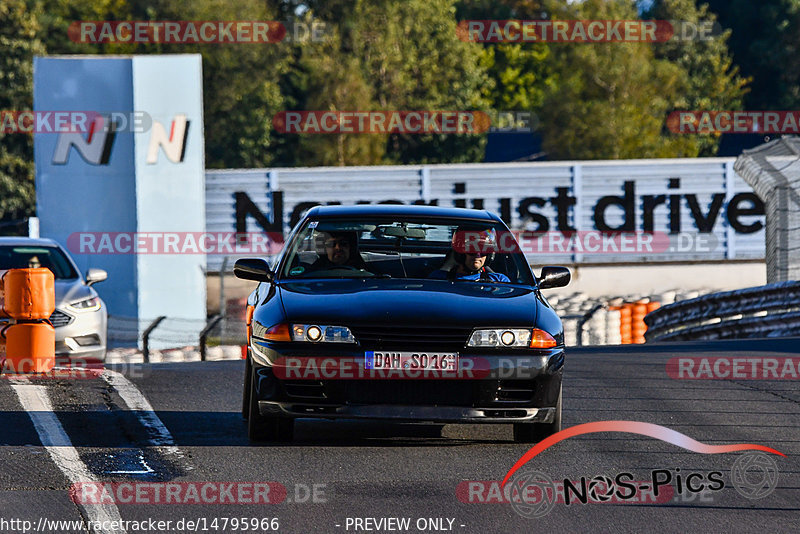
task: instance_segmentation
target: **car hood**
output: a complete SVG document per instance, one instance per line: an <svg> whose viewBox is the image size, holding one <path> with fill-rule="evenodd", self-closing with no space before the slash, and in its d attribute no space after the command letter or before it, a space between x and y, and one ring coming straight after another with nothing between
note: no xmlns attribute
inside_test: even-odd
<svg viewBox="0 0 800 534"><path fill-rule="evenodd" d="M290 282L280 284L280 295L288 319L293 322L331 323L342 325L397 323L407 325L468 326L533 326L535 322L539 303L534 288L504 284L488 284L426 280L347 279L337 280Z"/></svg>
<svg viewBox="0 0 800 534"><path fill-rule="evenodd" d="M98 295L91 287L85 285L79 278L75 280L55 280L55 301L57 307L63 306L78 301Z"/></svg>

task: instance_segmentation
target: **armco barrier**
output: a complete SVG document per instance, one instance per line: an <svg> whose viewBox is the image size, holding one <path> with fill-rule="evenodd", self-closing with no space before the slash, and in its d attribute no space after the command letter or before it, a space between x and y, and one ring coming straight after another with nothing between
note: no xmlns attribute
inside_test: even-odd
<svg viewBox="0 0 800 534"><path fill-rule="evenodd" d="M45 268L30 268L26 269L13 269L0 273L0 317L9 318L0 328L0 360L4 372L19 373L44 373L52 370L55 365L55 330L48 320L55 308L54 276L50 270Z"/></svg>
<svg viewBox="0 0 800 534"><path fill-rule="evenodd" d="M648 329L645 335L646 341L677 341L789 336L800 335L800 281L789 281L757 287L711 294L665 306L648 314L645 319Z"/></svg>

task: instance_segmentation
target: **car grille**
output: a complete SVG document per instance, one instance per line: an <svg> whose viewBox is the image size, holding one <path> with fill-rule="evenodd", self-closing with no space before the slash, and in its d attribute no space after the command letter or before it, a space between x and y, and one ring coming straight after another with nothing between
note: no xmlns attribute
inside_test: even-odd
<svg viewBox="0 0 800 534"><path fill-rule="evenodd" d="M70 324L74 319L73 317L59 310L57 310L50 316L50 320L54 327L62 327Z"/></svg>
<svg viewBox="0 0 800 534"><path fill-rule="evenodd" d="M400 326L351 326L350 329L356 339L363 347L371 349L394 349L405 350L410 349L433 350L458 350L466 345L472 329L460 327Z"/></svg>
<svg viewBox="0 0 800 534"><path fill-rule="evenodd" d="M420 380L383 380L379 381L359 380L339 382L345 402L355 404L395 404L471 406L478 400L476 381Z"/></svg>

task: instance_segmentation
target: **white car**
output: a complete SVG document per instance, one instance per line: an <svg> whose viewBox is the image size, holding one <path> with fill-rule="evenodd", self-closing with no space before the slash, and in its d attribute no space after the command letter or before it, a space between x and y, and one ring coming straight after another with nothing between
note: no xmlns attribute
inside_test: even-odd
<svg viewBox="0 0 800 534"><path fill-rule="evenodd" d="M55 279L55 296L56 308L50 318L55 329L56 347L56 357L67 357L94 362L105 360L107 335L107 313L106 306L97 293L91 286L106 279L107 271L100 269L89 269L83 277L74 262L65 250L53 240L16 237L0 237L0 270L17 268L46 267L53 272Z"/></svg>

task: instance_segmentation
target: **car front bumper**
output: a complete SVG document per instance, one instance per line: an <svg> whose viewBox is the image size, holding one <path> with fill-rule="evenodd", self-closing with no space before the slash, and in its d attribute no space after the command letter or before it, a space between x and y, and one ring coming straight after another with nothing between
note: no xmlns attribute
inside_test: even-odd
<svg viewBox="0 0 800 534"><path fill-rule="evenodd" d="M555 408L483 407L434 406L412 405L346 405L324 404L307 404L292 402L259 401L259 412L265 416L281 416L299 418L311 417L337 419L382 419L403 422L460 423L495 423L526 422L551 423L555 415Z"/></svg>
<svg viewBox="0 0 800 534"><path fill-rule="evenodd" d="M77 311L64 307L58 307L51 318L55 327L56 357L85 360L90 362L99 361L105 361L107 344L107 313L104 306L97 310L85 311Z"/></svg>
<svg viewBox="0 0 800 534"><path fill-rule="evenodd" d="M261 414L265 416L316 418L379 419L410 422L467 423L553 422L563 374L564 347L542 351L506 354L496 354L474 351L459 353L460 363L477 370L466 378L373 378L357 374L340 375L333 374L288 376L280 371L280 363L288 358L310 358L309 349L290 345L276 346L268 344L249 347L255 380L255 392ZM315 359L338 359L364 362L364 352L362 348L315 347Z"/></svg>

